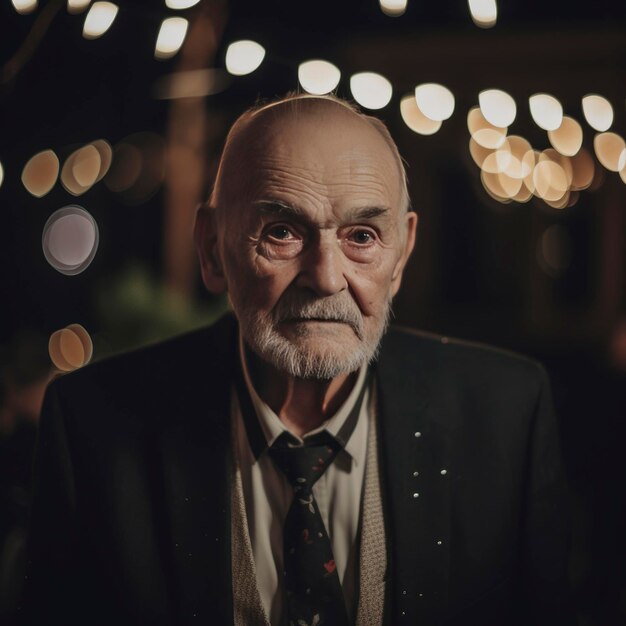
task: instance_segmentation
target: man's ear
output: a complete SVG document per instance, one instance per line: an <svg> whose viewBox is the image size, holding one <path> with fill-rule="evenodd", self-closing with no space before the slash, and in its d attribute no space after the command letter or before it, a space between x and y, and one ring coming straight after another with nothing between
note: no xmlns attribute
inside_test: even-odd
<svg viewBox="0 0 626 626"><path fill-rule="evenodd" d="M218 245L218 230L215 209L201 204L197 209L194 227L194 242L199 259L203 283L210 292L217 295L224 293L227 289L227 285L223 270L223 266Z"/></svg>
<svg viewBox="0 0 626 626"><path fill-rule="evenodd" d="M405 239L402 253L395 266L392 274L391 285L391 291L392 297L396 295L400 287L403 272L410 255L414 248L416 236L416 231L418 220L417 213L410 211L405 214Z"/></svg>

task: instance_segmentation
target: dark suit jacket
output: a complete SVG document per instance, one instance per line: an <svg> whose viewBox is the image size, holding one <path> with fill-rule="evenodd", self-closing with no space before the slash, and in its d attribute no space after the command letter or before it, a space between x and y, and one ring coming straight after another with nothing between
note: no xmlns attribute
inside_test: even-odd
<svg viewBox="0 0 626 626"><path fill-rule="evenodd" d="M21 611L24 622L42 624L232 624L229 398L236 358L236 321L228 315L213 326L127 355L99 362L53 382L44 402L35 468L36 484L32 513L28 571ZM387 624L511 626L568 624L565 577L568 543L566 495L556 426L545 372L536 362L498 350L396 329L385 335L376 368L378 390L380 456L388 546L388 590L385 612Z"/></svg>

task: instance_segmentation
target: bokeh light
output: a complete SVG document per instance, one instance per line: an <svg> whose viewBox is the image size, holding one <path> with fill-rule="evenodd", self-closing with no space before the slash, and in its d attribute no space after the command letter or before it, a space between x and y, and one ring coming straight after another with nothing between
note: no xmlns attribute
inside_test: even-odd
<svg viewBox="0 0 626 626"><path fill-rule="evenodd" d="M551 144L555 149L563 155L571 157L578 153L582 145L583 137L582 127L576 120L568 116L564 116L561 124L557 129L548 131L548 137Z"/></svg>
<svg viewBox="0 0 626 626"><path fill-rule="evenodd" d="M88 144L70 154L64 164L61 173L61 182L64 188L71 194L76 196L81 195L90 189L97 180L101 170L102 162L99 150L93 145Z"/></svg>
<svg viewBox="0 0 626 626"><path fill-rule="evenodd" d="M451 117L454 110L455 104L454 96L451 91L442 85L434 83L425 83L416 87L415 92L415 99L418 107L425 116L434 121L443 121Z"/></svg>
<svg viewBox="0 0 626 626"><path fill-rule="evenodd" d="M553 96L543 93L533 95L529 99L529 106L532 118L539 127L547 131L553 131L559 128L563 120L563 109L561 103Z"/></svg>
<svg viewBox="0 0 626 626"><path fill-rule="evenodd" d="M195 6L201 0L165 0L165 3L168 8L175 10L183 10Z"/></svg>
<svg viewBox="0 0 626 626"><path fill-rule="evenodd" d="M581 190L589 188L594 180L595 170L595 166L593 158L589 152L583 147L577 154L571 157L570 161L572 165L572 179L571 186L572 190Z"/></svg>
<svg viewBox="0 0 626 626"><path fill-rule="evenodd" d="M590 94L582 97L582 107L584 116L588 124L595 130L601 132L607 131L612 125L614 117L613 108L610 102L605 98L596 94Z"/></svg>
<svg viewBox="0 0 626 626"><path fill-rule="evenodd" d="M85 18L83 29L83 36L88 39L96 39L103 35L111 26L119 10L118 6L108 1L97 1L92 4Z"/></svg>
<svg viewBox="0 0 626 626"><path fill-rule="evenodd" d="M175 56L183 44L187 33L189 22L185 18L179 17L171 17L163 20L157 38L154 55L156 59L164 60Z"/></svg>
<svg viewBox="0 0 626 626"><path fill-rule="evenodd" d="M90 265L97 251L99 240L98 226L92 216L84 209L76 205L70 205L54 212L47 221L43 229L42 246L45 258L52 267L61 273L67 275L75 275L81 273Z"/></svg>
<svg viewBox="0 0 626 626"><path fill-rule="evenodd" d="M324 60L316 59L301 63L298 68L298 79L300 84L305 91L314 95L321 95L328 94L336 88L340 80L341 74L340 70L333 64Z"/></svg>
<svg viewBox="0 0 626 626"><path fill-rule="evenodd" d="M497 19L497 7L496 0L468 0L470 12L473 22L478 26L484 28L489 28L495 26Z"/></svg>
<svg viewBox="0 0 626 626"><path fill-rule="evenodd" d="M37 0L12 0L12 4L17 12L24 15L33 12L37 8L38 4Z"/></svg>
<svg viewBox="0 0 626 626"><path fill-rule="evenodd" d="M48 348L49 355L56 368L62 371L71 371L83 366L91 360L93 353L93 343L88 333L82 325L78 324L71 324L65 328L55 331L49 339Z"/></svg>
<svg viewBox="0 0 626 626"><path fill-rule="evenodd" d="M391 100L393 91L391 83L384 77L379 74L371 72L363 72L352 75L350 79L350 90L356 102L365 108L373 110L377 110L385 107Z"/></svg>
<svg viewBox="0 0 626 626"><path fill-rule="evenodd" d="M89 145L93 146L98 151L100 159L100 165L98 173L94 182L100 181L107 173L112 163L112 149L110 144L105 139L99 139L94 141Z"/></svg>
<svg viewBox="0 0 626 626"><path fill-rule="evenodd" d="M413 131L419 134L428 136L434 134L441 128L442 122L433 120L426 117L418 107L413 93L405 96L401 99L400 106L401 115L406 125Z"/></svg>
<svg viewBox="0 0 626 626"><path fill-rule="evenodd" d="M47 194L54 186L57 180L59 172L59 159L53 150L49 149L40 152L33 156L24 166L21 177L22 182L27 191L36 197L40 198Z"/></svg>
<svg viewBox="0 0 626 626"><path fill-rule="evenodd" d="M4 180L4 168L1 162L0 163L0 187L1 187Z"/></svg>
<svg viewBox="0 0 626 626"><path fill-rule="evenodd" d="M533 169L533 181L536 195L546 201L556 202L562 200L569 187L566 173L560 164L548 158L540 159Z"/></svg>
<svg viewBox="0 0 626 626"><path fill-rule="evenodd" d="M265 56L265 50L261 45L254 41L248 40L241 40L232 43L228 46L225 57L225 63L227 71L231 74L238 76L250 74L260 66Z"/></svg>
<svg viewBox="0 0 626 626"><path fill-rule="evenodd" d="M598 133L594 138L594 149L596 156L602 165L607 169L614 172L618 172L626 166L626 144L623 138L615 133L611 132Z"/></svg>
<svg viewBox="0 0 626 626"><path fill-rule="evenodd" d="M514 99L507 93L501 90L493 89L481 91L478 98L481 112L485 119L491 124L497 127L504 128L510 126L515 120L517 109Z"/></svg>
<svg viewBox="0 0 626 626"><path fill-rule="evenodd" d="M496 149L502 146L505 140L508 131L507 127L499 127L492 124L485 119L479 107L473 107L468 114L467 121L468 129L472 137L477 143L485 148L492 149Z"/></svg>
<svg viewBox="0 0 626 626"><path fill-rule="evenodd" d="M83 12L90 4L91 0L67 0L67 8L69 13L73 14L77 14Z"/></svg>
<svg viewBox="0 0 626 626"><path fill-rule="evenodd" d="M407 0L379 0L380 7L383 13L389 16L394 17L402 16L405 12L407 7Z"/></svg>

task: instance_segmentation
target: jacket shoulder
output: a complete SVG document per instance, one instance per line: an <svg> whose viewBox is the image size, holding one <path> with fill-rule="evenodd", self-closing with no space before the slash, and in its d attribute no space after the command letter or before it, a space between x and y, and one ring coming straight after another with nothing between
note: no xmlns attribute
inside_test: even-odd
<svg viewBox="0 0 626 626"><path fill-rule="evenodd" d="M478 342L459 339L404 327L392 327L385 337L381 352L387 355L387 359L398 362L401 366L419 371L430 380L445 380L449 386L465 385L474 386L513 388L520 388L536 390L547 381L547 374L542 364L532 358L513 351Z"/></svg>

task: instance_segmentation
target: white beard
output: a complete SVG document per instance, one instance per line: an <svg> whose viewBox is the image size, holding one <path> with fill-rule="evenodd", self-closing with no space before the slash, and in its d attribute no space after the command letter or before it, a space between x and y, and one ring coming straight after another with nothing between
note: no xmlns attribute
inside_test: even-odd
<svg viewBox="0 0 626 626"><path fill-rule="evenodd" d="M372 362L377 356L380 341L387 328L391 314L391 298L387 301L380 323L366 336L361 312L347 290L326 298L312 298L299 291L290 291L282 296L272 314L267 314L246 310L233 304L245 342L263 360L292 377L304 379L327 380L358 370L363 364ZM276 329L282 321L299 319L333 320L346 323L352 328L354 340L348 345L339 341L317 341L304 324L298 331L297 339L293 340L286 337Z"/></svg>

